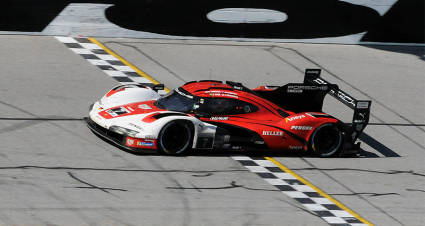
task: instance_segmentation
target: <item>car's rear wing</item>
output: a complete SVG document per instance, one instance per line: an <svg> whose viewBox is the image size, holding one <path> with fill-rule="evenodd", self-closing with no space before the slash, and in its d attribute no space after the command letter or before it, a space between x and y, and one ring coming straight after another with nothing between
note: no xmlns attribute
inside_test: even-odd
<svg viewBox="0 0 425 226"><path fill-rule="evenodd" d="M322 112L323 102L326 95L328 94L334 97L345 105L354 110L351 126L341 122L341 125L344 129L346 136L345 140L346 146L343 152L348 153L352 150L353 152L359 149L359 144L354 143L368 124L371 104L371 101L367 100L357 100L345 92L339 89L338 85L332 84L320 77L321 69L306 69L303 83L292 83L281 86L269 86L259 87L252 90L257 94L270 101L287 111L291 111L296 113L305 112Z"/></svg>
<svg viewBox="0 0 425 226"><path fill-rule="evenodd" d="M354 142L359 136L367 125L369 121L369 117L371 105L372 101L368 100L357 100L350 95L345 92L341 90L336 86L330 86L330 90L329 90L328 94L332 96L347 106L354 110L354 112L351 126L350 127L349 135L351 136L351 141ZM321 69L306 69L305 74L304 80L304 84L325 85L332 84L320 77Z"/></svg>

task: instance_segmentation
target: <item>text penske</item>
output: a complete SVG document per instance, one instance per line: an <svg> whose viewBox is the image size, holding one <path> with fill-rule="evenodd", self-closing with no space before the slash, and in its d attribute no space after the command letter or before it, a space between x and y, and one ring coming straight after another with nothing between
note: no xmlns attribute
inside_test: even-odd
<svg viewBox="0 0 425 226"><path fill-rule="evenodd" d="M291 130L311 130L314 128L311 126L293 126L292 125Z"/></svg>

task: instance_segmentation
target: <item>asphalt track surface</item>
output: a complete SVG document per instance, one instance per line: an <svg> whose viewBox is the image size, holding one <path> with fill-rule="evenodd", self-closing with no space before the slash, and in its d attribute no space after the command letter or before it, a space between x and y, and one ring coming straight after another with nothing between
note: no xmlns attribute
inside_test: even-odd
<svg viewBox="0 0 425 226"><path fill-rule="evenodd" d="M126 152L100 139L87 128L80 118L88 115L88 107L118 83L53 37L0 35L0 203L0 225L330 225L229 157L229 153L201 152L182 157L172 157L157 155L137 155ZM339 85L346 92L359 99L373 100L371 121L362 138L362 151L359 157L323 159L301 152L265 153L314 185L374 225L423 225L425 205L425 171L424 167L425 135L425 80L424 47L301 44L123 39L103 39L99 41L156 80L173 89L188 81L206 79L240 81L248 87L263 85L281 85L291 82L302 82L304 68L321 68L324 78ZM349 109L330 97L326 101L324 110L349 122L351 117Z"/></svg>

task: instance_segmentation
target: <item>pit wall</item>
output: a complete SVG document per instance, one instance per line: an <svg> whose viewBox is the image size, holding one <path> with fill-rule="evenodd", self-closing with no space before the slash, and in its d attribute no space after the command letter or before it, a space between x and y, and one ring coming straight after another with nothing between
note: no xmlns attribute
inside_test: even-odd
<svg viewBox="0 0 425 226"><path fill-rule="evenodd" d="M425 41L425 0L419 0L256 0L125 0L71 1L57 0L53 1L43 0L3 0L0 4L0 34L19 34L69 36L111 37L189 39L256 41L324 43L359 44L392 44L423 45Z"/></svg>

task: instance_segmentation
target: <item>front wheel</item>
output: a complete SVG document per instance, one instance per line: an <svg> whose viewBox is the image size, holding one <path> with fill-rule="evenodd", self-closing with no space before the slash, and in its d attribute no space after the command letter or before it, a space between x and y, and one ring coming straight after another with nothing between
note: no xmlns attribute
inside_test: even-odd
<svg viewBox="0 0 425 226"><path fill-rule="evenodd" d="M177 121L172 121L166 124L162 129L159 134L158 139L158 149L163 153L170 155L177 155L181 154L185 151L190 148L191 143L193 135L192 130L188 122L180 120L175 120Z"/></svg>
<svg viewBox="0 0 425 226"><path fill-rule="evenodd" d="M340 127L334 124L328 123L320 126L314 131L310 138L310 148L314 151L317 156L322 157L330 157L334 155L340 151L342 143L343 137Z"/></svg>

